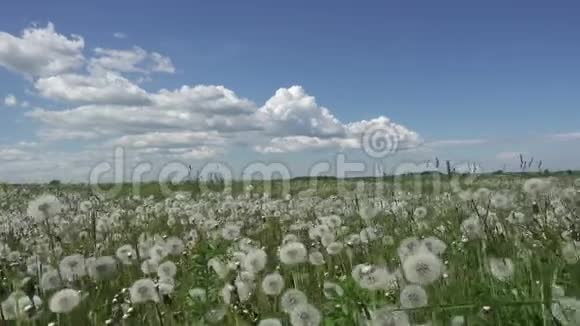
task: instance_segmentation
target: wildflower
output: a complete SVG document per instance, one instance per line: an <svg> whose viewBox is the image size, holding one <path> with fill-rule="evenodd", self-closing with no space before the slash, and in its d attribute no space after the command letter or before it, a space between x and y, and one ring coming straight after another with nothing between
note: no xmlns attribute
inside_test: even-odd
<svg viewBox="0 0 580 326"><path fill-rule="evenodd" d="M421 243L421 247L438 256L444 253L447 248L447 245L443 241L436 237L432 236L433 237L428 237L422 240Z"/></svg>
<svg viewBox="0 0 580 326"><path fill-rule="evenodd" d="M261 320L258 324L258 326L282 326L282 324L280 320L279 319L271 318L269 319L265 319Z"/></svg>
<svg viewBox="0 0 580 326"><path fill-rule="evenodd" d="M243 265L245 269L254 273L257 273L261 271L265 268L267 260L267 256L266 252L260 249L256 249L249 252L246 256L243 262Z"/></svg>
<svg viewBox="0 0 580 326"><path fill-rule="evenodd" d="M413 217L419 220L424 219L427 215L428 212L426 208L421 206L416 208L413 213Z"/></svg>
<svg viewBox="0 0 580 326"><path fill-rule="evenodd" d="M149 251L149 255L150 259L155 260L159 262L166 258L169 254L167 247L163 244L156 244L151 247Z"/></svg>
<svg viewBox="0 0 580 326"><path fill-rule="evenodd" d="M206 320L210 323L217 323L223 320L225 317L227 313L227 308L224 306L221 306L211 309L204 315Z"/></svg>
<svg viewBox="0 0 580 326"><path fill-rule="evenodd" d="M280 300L280 304L281 310L287 313L291 313L298 305L304 304L308 302L306 295L302 291L295 289L288 289L282 296Z"/></svg>
<svg viewBox="0 0 580 326"><path fill-rule="evenodd" d="M87 264L88 266L88 272L90 277L97 281L101 281L110 279L116 276L117 272L117 261L113 257L109 256L103 256L96 259Z"/></svg>
<svg viewBox="0 0 580 326"><path fill-rule="evenodd" d="M293 242L295 243L290 243L285 245L281 247L279 252L280 260L283 264L289 265L293 265L305 262L307 256L307 252L306 248L302 243L298 242Z"/></svg>
<svg viewBox="0 0 580 326"><path fill-rule="evenodd" d="M489 265L492 276L501 281L505 282L511 279L514 273L514 265L511 259L507 258L489 258Z"/></svg>
<svg viewBox="0 0 580 326"><path fill-rule="evenodd" d="M226 224L222 230L222 236L224 240L232 241L236 240L240 237L241 233L240 227L236 225L228 224L227 226Z"/></svg>
<svg viewBox="0 0 580 326"><path fill-rule="evenodd" d="M578 325L580 322L580 300L573 298L565 297L559 299L551 305L552 315L563 325Z"/></svg>
<svg viewBox="0 0 580 326"><path fill-rule="evenodd" d="M427 305L427 294L425 290L421 286L417 285L408 285L400 292L400 301L401 307L407 309L411 309L423 307Z"/></svg>
<svg viewBox="0 0 580 326"><path fill-rule="evenodd" d="M134 260L136 259L136 253L132 246L127 244L128 245L124 245L117 249L116 254L117 258L125 265L132 265Z"/></svg>
<svg viewBox="0 0 580 326"><path fill-rule="evenodd" d="M32 301L25 293L20 291L17 291L10 294L7 299L2 302L0 306L5 320L9 320L26 319L32 317L27 313L26 308L31 305L39 308L42 304L42 300L38 296L34 295Z"/></svg>
<svg viewBox="0 0 580 326"><path fill-rule="evenodd" d="M315 266L320 266L325 264L324 256L318 251L314 251L309 254L309 263Z"/></svg>
<svg viewBox="0 0 580 326"><path fill-rule="evenodd" d="M356 266L355 266L351 274L353 278L361 288L369 290L383 290L395 288L397 284L397 280L395 275L391 274L386 268L382 267L378 267L366 264L361 264Z"/></svg>
<svg viewBox="0 0 580 326"><path fill-rule="evenodd" d="M159 265L157 273L160 278L174 278L177 272L177 267L174 262L169 261L167 261Z"/></svg>
<svg viewBox="0 0 580 326"><path fill-rule="evenodd" d="M226 266L222 261L215 257L211 258L208 262L208 266L212 268L221 279L225 279L227 276L229 271Z"/></svg>
<svg viewBox="0 0 580 326"><path fill-rule="evenodd" d="M451 320L450 325L453 326L464 326L465 324L465 317L463 316L454 316Z"/></svg>
<svg viewBox="0 0 580 326"><path fill-rule="evenodd" d="M207 298L207 293L205 289L199 288L193 288L195 289L191 289L188 293L191 298L197 301L202 302L206 302Z"/></svg>
<svg viewBox="0 0 580 326"><path fill-rule="evenodd" d="M467 238L472 240L477 239L481 239L484 235L483 228L477 216L473 216L471 217L466 219L462 222L461 227L463 233Z"/></svg>
<svg viewBox="0 0 580 326"><path fill-rule="evenodd" d="M176 256L181 255L185 248L184 242L180 239L176 237L170 237L165 241L164 246L166 250L169 255Z"/></svg>
<svg viewBox="0 0 580 326"><path fill-rule="evenodd" d="M421 246L421 243L417 237L409 237L403 240L402 240L397 250L399 256L402 262L403 261L407 258L407 257L416 253Z"/></svg>
<svg viewBox="0 0 580 326"><path fill-rule="evenodd" d="M53 217L59 214L63 207L61 203L58 198L52 195L45 194L35 199L29 203L27 211L27 215L37 220L38 221L42 221Z"/></svg>
<svg viewBox="0 0 580 326"><path fill-rule="evenodd" d="M412 283L424 285L431 284L440 278L443 272L444 265L439 258L431 253L427 252L420 252L411 256L410 256L404 261L402 266L407 280Z"/></svg>
<svg viewBox="0 0 580 326"><path fill-rule="evenodd" d="M160 299L157 291L155 283L150 279L142 279L135 281L129 290L130 294L131 302L135 304L150 302L159 302Z"/></svg>
<svg viewBox="0 0 580 326"><path fill-rule="evenodd" d="M317 308L310 304L305 303L296 306L290 314L290 321L293 326L319 326L322 320L322 316L320 312Z"/></svg>
<svg viewBox="0 0 580 326"><path fill-rule="evenodd" d="M571 241L569 242L565 242L562 247L562 256L566 262L567 263L571 265L576 264L580 259L580 242L576 241Z"/></svg>
<svg viewBox="0 0 580 326"><path fill-rule="evenodd" d="M370 324L373 326L411 326L407 313L403 311L395 311L394 308L395 307L387 306L375 311L372 315L372 319Z"/></svg>
<svg viewBox="0 0 580 326"><path fill-rule="evenodd" d="M279 273L275 272L264 277L262 284L262 289L265 294L271 296L276 296L280 294L284 288L284 279Z"/></svg>
<svg viewBox="0 0 580 326"><path fill-rule="evenodd" d="M537 178L533 178L526 180L526 181L523 186L523 191L529 195L533 197L544 194L545 193L549 190L550 186L550 184L548 180Z"/></svg>
<svg viewBox="0 0 580 326"><path fill-rule="evenodd" d="M63 258L59 264L60 272L63 278L67 280L74 280L82 277L86 275L85 259L82 255L77 254L71 255Z"/></svg>
<svg viewBox="0 0 580 326"><path fill-rule="evenodd" d="M143 274L148 275L156 273L158 270L159 265L157 261L156 260L148 259L144 261L143 261L141 265L141 272L142 270Z"/></svg>
<svg viewBox="0 0 580 326"><path fill-rule="evenodd" d="M341 286L335 283L326 281L323 285L323 292L326 298L329 299L335 299L343 296L344 295L344 291Z"/></svg>
<svg viewBox="0 0 580 326"><path fill-rule="evenodd" d="M341 253L343 248L344 248L343 244L340 242L334 242L329 245L328 245L326 249L329 255L333 256L337 255Z"/></svg>
<svg viewBox="0 0 580 326"><path fill-rule="evenodd" d="M71 289L63 289L54 294L51 298L49 302L49 308L52 312L61 314L65 314L69 313L80 304L81 297L78 291Z"/></svg>
<svg viewBox="0 0 580 326"><path fill-rule="evenodd" d="M158 282L157 285L158 290L160 295L169 295L174 292L175 282L172 278L165 277L161 277Z"/></svg>
<svg viewBox="0 0 580 326"><path fill-rule="evenodd" d="M40 282L40 286L43 291L48 291L57 289L61 287L62 283L60 275L58 271L59 270L54 269L46 272L42 275Z"/></svg>

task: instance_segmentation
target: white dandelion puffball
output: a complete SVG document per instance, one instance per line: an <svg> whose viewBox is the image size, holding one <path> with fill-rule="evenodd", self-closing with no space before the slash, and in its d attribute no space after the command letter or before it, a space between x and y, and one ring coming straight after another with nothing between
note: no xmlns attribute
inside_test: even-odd
<svg viewBox="0 0 580 326"><path fill-rule="evenodd" d="M159 265L157 261L156 260L148 259L146 260L144 260L141 265L141 270L143 274L148 275L154 274L157 273Z"/></svg>
<svg viewBox="0 0 580 326"><path fill-rule="evenodd" d="M163 262L165 263L160 264L158 268L157 273L160 278L174 278L177 272L177 267L174 262L169 261Z"/></svg>
<svg viewBox="0 0 580 326"><path fill-rule="evenodd" d="M284 288L284 279L279 273L275 272L264 277L262 284L262 289L265 294L271 296L275 296L280 295Z"/></svg>
<svg viewBox="0 0 580 326"><path fill-rule="evenodd" d="M80 304L81 297L78 291L71 289L64 289L55 293L50 299L49 304L49 308L52 312L61 314L65 314L69 313Z"/></svg>
<svg viewBox="0 0 580 326"><path fill-rule="evenodd" d="M417 284L426 285L433 283L441 277L444 267L440 258L429 252L424 251L408 257L403 263L402 267L406 278L409 282Z"/></svg>
<svg viewBox="0 0 580 326"><path fill-rule="evenodd" d="M71 255L63 258L59 265L60 272L63 279L71 281L81 278L86 275L86 267L84 255L76 254L75 255Z"/></svg>
<svg viewBox="0 0 580 326"><path fill-rule="evenodd" d="M336 283L325 281L323 285L323 290L324 296L328 299L335 299L343 296L344 295L344 291L342 287Z"/></svg>
<svg viewBox="0 0 580 326"><path fill-rule="evenodd" d="M325 262L324 257L322 253L318 251L314 251L309 254L309 261L311 265L316 266L321 266L325 264Z"/></svg>
<svg viewBox="0 0 580 326"><path fill-rule="evenodd" d="M258 324L258 326L282 326L282 324L280 320L279 319L271 318L269 319L265 319L261 320Z"/></svg>
<svg viewBox="0 0 580 326"><path fill-rule="evenodd" d="M207 298L207 292L205 289L199 288L193 288L195 289L191 289L188 293L190 297L196 301L202 302L206 302Z"/></svg>
<svg viewBox="0 0 580 326"><path fill-rule="evenodd" d="M408 315L405 311L396 311L394 307L390 306L387 306L382 308L375 311L372 315L371 326L411 326Z"/></svg>
<svg viewBox="0 0 580 326"><path fill-rule="evenodd" d="M130 293L131 301L134 305L135 304L150 302L159 302L160 300L159 296L157 292L156 285L153 280L149 279L142 279L134 282L130 289Z"/></svg>
<svg viewBox="0 0 580 326"><path fill-rule="evenodd" d="M328 254L332 256L339 255L342 251L344 247L344 245L340 242L334 242L329 245L328 245L326 249Z"/></svg>
<svg viewBox="0 0 580 326"><path fill-rule="evenodd" d="M91 261L87 263L89 276L95 280L98 281L108 280L114 278L117 274L118 269L118 265L117 260L110 256L103 256Z"/></svg>
<svg viewBox="0 0 580 326"><path fill-rule="evenodd" d="M117 258L125 265L132 265L133 263L136 259L136 252L131 245L127 244L122 246L117 249L116 254Z"/></svg>
<svg viewBox="0 0 580 326"><path fill-rule="evenodd" d="M245 269L252 272L257 273L261 271L265 268L267 260L267 256L266 252L260 249L256 249L250 251L246 256L243 262L243 265Z"/></svg>
<svg viewBox="0 0 580 326"><path fill-rule="evenodd" d="M500 281L505 282L509 281L513 277L514 271L514 265L511 259L507 258L489 258L489 266L492 276Z"/></svg>
<svg viewBox="0 0 580 326"><path fill-rule="evenodd" d="M319 326L322 320L322 316L319 310L311 304L305 303L306 304L301 304L295 307L290 314L290 319L292 326Z"/></svg>
<svg viewBox="0 0 580 326"><path fill-rule="evenodd" d="M176 237L170 237L165 241L164 246L168 254L173 256L177 256L182 254L185 248L185 246L184 242L180 239Z"/></svg>
<svg viewBox="0 0 580 326"><path fill-rule="evenodd" d="M421 241L421 249L425 249L434 254L439 256L443 254L447 248L447 245L443 241L436 237L432 236L426 238Z"/></svg>
<svg viewBox="0 0 580 326"><path fill-rule="evenodd" d="M575 241L571 241L569 242L565 242L562 247L562 256L566 262L568 264L572 265L577 263L580 259L580 242Z"/></svg>
<svg viewBox="0 0 580 326"><path fill-rule="evenodd" d="M301 291L296 289L288 289L282 296L280 300L280 306L281 310L287 313L291 313L298 305L304 304L308 302L307 296Z"/></svg>
<svg viewBox="0 0 580 326"><path fill-rule="evenodd" d="M306 261L307 255L307 250L303 243L297 242L292 242L294 243L289 243L281 247L279 253L280 260L283 264L290 265L294 265L302 263Z"/></svg>
<svg viewBox="0 0 580 326"><path fill-rule="evenodd" d="M40 286L43 291L47 291L59 289L62 285L62 281L59 273L58 270L54 269L46 272L42 275L40 282Z"/></svg>
<svg viewBox="0 0 580 326"><path fill-rule="evenodd" d="M54 217L59 214L62 210L63 206L59 200L56 196L52 195L45 194L40 196L33 200L29 203L27 211L27 215L37 220L43 220Z"/></svg>
<svg viewBox="0 0 580 326"><path fill-rule="evenodd" d="M409 309L413 309L427 306L428 300L427 294L424 288L418 285L408 285L400 292L400 304L402 308Z"/></svg>

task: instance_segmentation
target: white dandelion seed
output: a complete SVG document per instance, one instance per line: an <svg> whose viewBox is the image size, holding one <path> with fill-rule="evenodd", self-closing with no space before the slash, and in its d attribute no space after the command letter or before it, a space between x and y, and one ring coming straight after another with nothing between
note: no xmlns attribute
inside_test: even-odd
<svg viewBox="0 0 580 326"><path fill-rule="evenodd" d="M254 273L257 273L261 271L265 268L267 261L267 256L266 252L260 249L256 249L249 252L246 256L243 262L243 265L245 269Z"/></svg>
<svg viewBox="0 0 580 326"><path fill-rule="evenodd" d="M177 256L182 254L185 248L185 246L184 242L180 239L176 237L170 237L165 241L164 246L168 254L168 255Z"/></svg>
<svg viewBox="0 0 580 326"><path fill-rule="evenodd" d="M280 295L284 288L285 283L283 277L278 273L276 272L265 276L262 282L262 289L265 294L271 296L275 296Z"/></svg>
<svg viewBox="0 0 580 326"><path fill-rule="evenodd" d="M165 263L160 264L158 268L157 273L160 278L174 278L177 272L177 267L174 262L169 261L163 262Z"/></svg>
<svg viewBox="0 0 580 326"><path fill-rule="evenodd" d="M322 320L322 316L319 310L311 304L306 303L298 305L294 308L290 314L290 321L293 326L319 326Z"/></svg>
<svg viewBox="0 0 580 326"><path fill-rule="evenodd" d="M78 291L71 289L63 289L54 294L50 299L49 304L49 308L52 312L61 314L65 314L69 313L80 304L81 297Z"/></svg>
<svg viewBox="0 0 580 326"><path fill-rule="evenodd" d="M413 309L422 307L427 306L428 300L427 294L423 287L416 285L408 285L400 292L400 304L402 308L409 309Z"/></svg>
<svg viewBox="0 0 580 326"><path fill-rule="evenodd" d="M62 281L58 270L54 269L46 272L42 275L40 282L40 286L43 291L49 291L58 289L63 286L62 285Z"/></svg>
<svg viewBox="0 0 580 326"><path fill-rule="evenodd" d="M117 275L118 267L117 260L110 256L103 256L93 260L87 264L88 273L90 277L97 281L109 280L113 278Z"/></svg>
<svg viewBox="0 0 580 326"><path fill-rule="evenodd" d="M265 319L261 320L258 324L258 326L282 326L282 324L280 320L279 319L271 318L269 319Z"/></svg>
<svg viewBox="0 0 580 326"><path fill-rule="evenodd" d="M489 259L489 265L490 271L493 277L494 277L500 281L505 282L509 281L513 277L514 271L514 265L511 259L507 258L493 258L493 257Z"/></svg>
<svg viewBox="0 0 580 326"><path fill-rule="evenodd" d="M285 245L280 248L279 254L280 260L283 264L290 265L294 265L299 264L305 262L308 254L306 248L302 243L298 242L294 242Z"/></svg>
<svg viewBox="0 0 580 326"><path fill-rule="evenodd" d="M116 257L125 265L132 265L133 263L136 259L136 252L131 245L127 244L120 247L116 250Z"/></svg>
<svg viewBox="0 0 580 326"><path fill-rule="evenodd" d="M309 261L311 265L316 266L321 266L325 264L325 262L323 254L318 251L314 251L309 254Z"/></svg>
<svg viewBox="0 0 580 326"><path fill-rule="evenodd" d="M43 221L47 219L51 218L61 213L63 207L59 199L53 195L44 194L38 197L29 203L27 211L27 215L39 221Z"/></svg>
<svg viewBox="0 0 580 326"><path fill-rule="evenodd" d="M281 297L280 302L280 306L281 310L287 313L291 313L298 305L304 304L308 302L307 296L301 291L296 289L287 289Z"/></svg>
<svg viewBox="0 0 580 326"><path fill-rule="evenodd" d="M77 254L71 255L63 258L59 265L60 273L63 279L71 281L81 278L86 275L86 270L85 259L82 255Z"/></svg>
<svg viewBox="0 0 580 326"><path fill-rule="evenodd" d="M436 256L428 252L421 252L408 257L403 263L402 267L406 278L409 282L424 285L431 284L440 278L443 272L444 267L442 261Z"/></svg>
<svg viewBox="0 0 580 326"><path fill-rule="evenodd" d="M150 279L141 279L136 281L135 281L129 290L132 304L136 304L150 302L159 302L160 300L156 287L156 284Z"/></svg>

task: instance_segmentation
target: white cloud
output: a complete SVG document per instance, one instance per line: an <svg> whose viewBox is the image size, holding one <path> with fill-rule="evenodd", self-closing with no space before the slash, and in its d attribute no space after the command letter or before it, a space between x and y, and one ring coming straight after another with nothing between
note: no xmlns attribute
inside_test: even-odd
<svg viewBox="0 0 580 326"><path fill-rule="evenodd" d="M555 134L548 137L550 138L557 141L567 141L580 140L580 132L571 132L567 133L565 133Z"/></svg>
<svg viewBox="0 0 580 326"><path fill-rule="evenodd" d="M50 76L68 72L78 69L84 64L83 50L85 45L82 37L74 35L68 37L56 32L53 23L48 23L47 27L32 27L25 29L20 37L14 36L4 32L0 32L0 65L8 69L24 74L29 77Z"/></svg>
<svg viewBox="0 0 580 326"><path fill-rule="evenodd" d="M114 34L113 32L113 37L117 38L118 39L125 39L129 36L125 33L121 32L115 32Z"/></svg>
<svg viewBox="0 0 580 326"><path fill-rule="evenodd" d="M297 85L279 89L262 105L238 95L232 90L220 85L186 85L179 88L148 91L139 86L139 81L150 80L154 72L174 73L176 70L170 58L156 52L149 52L137 46L127 49L96 48L92 56L87 59L83 56L84 40L78 36L66 37L55 32L53 24L49 24L46 28L28 28L18 38L6 33L0 33L0 65L27 75L38 94L46 99L56 101L51 109L38 108L25 113L26 117L36 120L41 125L36 132L40 144L33 149L45 148L49 142L73 141L80 150L66 154L57 152L31 154L32 147L13 147L0 153L11 159L8 170L17 169L17 160L24 162L32 157L47 164L26 163L29 168L36 167L35 173L54 171L60 169L65 172L80 172L80 168L104 159L98 156L119 146L133 152L133 159L144 158L158 162L170 160L202 160L226 153L229 148L238 147L264 153L280 153L310 150L328 150L361 149L364 136L370 131L379 131L394 139L397 151L412 148L422 143L421 137L415 132L382 116L374 119L343 123L327 108L318 104L316 98ZM25 106L25 102L6 97L5 104Z"/></svg>
<svg viewBox="0 0 580 326"><path fill-rule="evenodd" d="M175 68L170 58L155 52L153 52L150 56L153 62L152 70L156 72L174 73L175 72Z"/></svg>
<svg viewBox="0 0 580 326"><path fill-rule="evenodd" d="M162 55L156 52L150 53L139 47L136 46L132 48L124 50L114 49L98 48L94 49L95 57L91 58L89 65L89 70L99 70L137 73L161 72L170 73L174 73L175 69L170 58Z"/></svg>
<svg viewBox="0 0 580 326"><path fill-rule="evenodd" d="M425 144L426 146L433 147L442 147L463 146L479 145L483 144L488 143L488 140L484 139L449 139L447 140L439 140L431 141Z"/></svg>
<svg viewBox="0 0 580 326"><path fill-rule="evenodd" d="M314 97L306 94L303 88L299 86L293 86L289 88L281 88L276 91L275 95L268 100L258 113L258 118L266 124L268 132L274 135L291 135L315 137L330 137L343 136L345 133L345 127L338 119L334 117L327 108L318 106Z"/></svg>
<svg viewBox="0 0 580 326"><path fill-rule="evenodd" d="M16 97L14 95L10 94L6 96L4 100L4 104L9 107L13 107L18 105L18 101Z"/></svg>
<svg viewBox="0 0 580 326"><path fill-rule="evenodd" d="M100 104L142 105L150 102L149 95L145 91L122 76L116 73L108 71L101 71L99 72L93 72L89 75L67 74L42 78L38 79L34 85L41 95L47 98L61 100L70 102Z"/></svg>
<svg viewBox="0 0 580 326"><path fill-rule="evenodd" d="M512 161L517 160L518 164L520 159L520 155L524 155L525 157L528 153L527 152L507 151L505 152L500 152L496 154L496 159L500 160L501 161Z"/></svg>

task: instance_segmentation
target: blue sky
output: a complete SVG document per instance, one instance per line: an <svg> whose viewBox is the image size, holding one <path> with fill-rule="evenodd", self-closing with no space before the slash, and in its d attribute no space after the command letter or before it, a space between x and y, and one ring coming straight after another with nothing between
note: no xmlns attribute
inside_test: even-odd
<svg viewBox="0 0 580 326"><path fill-rule="evenodd" d="M0 159L12 177L23 159L36 170L36 162L52 162L36 178L49 178L52 170L59 178L71 166L37 154L42 151L60 157L86 151L106 151L110 142L128 135L133 143L159 130L173 134L170 142L153 146L157 149L184 151L184 143L173 138L188 139L186 132L215 132L219 145L197 141L189 146L193 153L206 152L196 165L214 159L241 166L252 160L287 162L301 174L310 161L330 157L338 151L348 151L354 157L360 156L352 142L360 135L346 125L383 116L390 118L389 127L404 126L406 135L400 142L410 148L388 159L393 162L430 160L437 156L458 161L473 160L493 169L506 165L517 167L516 153L540 157L550 169L580 168L578 149L580 141L580 67L577 63L580 56L580 4L575 1L493 1L475 4L462 1L380 1L357 3L350 1L294 1L286 3L267 1L238 2L178 1L168 3L136 1L56 1L45 4L24 0L4 5L0 22L5 44L21 37L24 29L44 29L52 22L52 33L73 40L72 34L82 37L81 62L69 68L38 72L20 71L14 67L19 55L0 41L0 99L13 95L19 104L0 103L0 150L9 153ZM103 107L110 104L102 95L81 99L56 94L54 89L63 86L51 78L67 75L85 76L91 84L97 77L90 65L92 59L111 55L111 50L99 56L94 48L137 52L135 47L146 52L139 72L100 64L99 75L109 72L149 94L157 94L162 88L174 93L184 85L219 85L254 104L247 110L263 110L268 117L247 116L265 129L261 132L233 132L209 125L192 128L185 126L154 126L143 130L103 115ZM303 107L277 101L269 110L263 108L280 87L288 90L293 85L301 86L294 96L315 99L315 105ZM213 111L197 117L198 103L170 102L191 119L227 119ZM103 126L79 121L79 107L92 105ZM73 132L92 130L98 134L79 139L74 137L46 137L46 132L55 129ZM151 69L153 52L170 61L172 69ZM76 178L83 178L85 166L75 161ZM70 118L55 120L55 111L70 113ZM75 93L80 85L68 82L66 92ZM300 150L286 144L300 136ZM328 108L332 118L319 115L322 107ZM228 129L239 120L228 115ZM30 59L43 61L33 52ZM140 112L141 104L128 112ZM35 44L30 51L43 51ZM113 131L114 120L121 124ZM288 115L301 121L288 121ZM303 126L304 121L317 121Z"/></svg>

